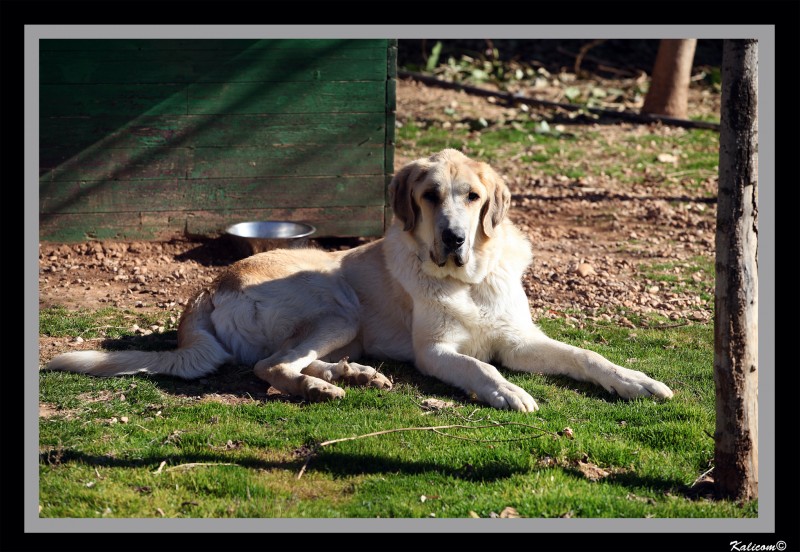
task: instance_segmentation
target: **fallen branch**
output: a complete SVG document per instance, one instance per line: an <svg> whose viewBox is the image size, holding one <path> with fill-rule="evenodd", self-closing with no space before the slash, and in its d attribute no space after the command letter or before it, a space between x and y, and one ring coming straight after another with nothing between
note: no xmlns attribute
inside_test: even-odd
<svg viewBox="0 0 800 552"><path fill-rule="evenodd" d="M398 77L407 78L439 87L461 91L474 95L502 99L509 105L519 104L536 105L573 111L583 110L600 115L645 124L658 123L686 128L698 128L715 130L719 131L720 125L716 123L690 120L658 115L639 113L628 111L619 111L573 104L567 104L545 100L541 100L527 97L521 94L516 94L505 92L498 92L459 83L445 81L420 73L398 70Z"/></svg>
<svg viewBox="0 0 800 552"><path fill-rule="evenodd" d="M196 463L190 463L182 464L167 468L166 472L180 469L182 470L191 469L196 467L215 466L238 466L238 464L232 463L220 463L210 462L206 463L202 462L198 462Z"/></svg>
<svg viewBox="0 0 800 552"><path fill-rule="evenodd" d="M628 69L624 69L613 66L612 62L588 55L585 54L590 49L597 45L590 43L581 48L582 54L573 52L561 47L557 47L556 51L561 54L573 57L576 59L576 70L574 70L575 74L578 75L578 69L580 69L580 64L578 64L578 56L581 56L581 64L583 60L595 62L597 64L597 68L623 77L632 78L638 77L635 73ZM589 49L585 47L589 45ZM586 48L586 52L584 52L584 48Z"/></svg>
<svg viewBox="0 0 800 552"><path fill-rule="evenodd" d="M297 479L301 478L311 460L321 448L337 443L400 432L415 431L431 431L440 435L453 438L471 440L477 442L505 442L536 438L546 434L559 437L557 433L551 432L532 425L516 422L506 422L502 423L495 423L491 425L473 426L457 424L438 426L412 427L398 428L386 430L365 434L325 441L314 446L314 448L308 453L307 457L296 478ZM448 434L440 431L446 429L478 429L499 427L513 425L527 427L535 429L541 432L540 434L526 437L503 440L492 440L472 439Z"/></svg>
<svg viewBox="0 0 800 552"><path fill-rule="evenodd" d="M580 49L579 53L576 55L574 67L574 72L576 75L580 75L580 68L583 58L585 57L589 50L602 43L606 41L606 39L597 39L583 45Z"/></svg>
<svg viewBox="0 0 800 552"><path fill-rule="evenodd" d="M238 464L232 463L220 463L210 462L206 463L202 462L181 464L164 469L167 461L162 461L159 466L158 469L151 473L155 474L159 474L163 472L167 472L180 469L182 470L191 469L196 467L225 465L238 466Z"/></svg>
<svg viewBox="0 0 800 552"><path fill-rule="evenodd" d="M689 321L684 321L672 324L646 325L642 326L643 328L648 329L667 329L685 326L689 324Z"/></svg>

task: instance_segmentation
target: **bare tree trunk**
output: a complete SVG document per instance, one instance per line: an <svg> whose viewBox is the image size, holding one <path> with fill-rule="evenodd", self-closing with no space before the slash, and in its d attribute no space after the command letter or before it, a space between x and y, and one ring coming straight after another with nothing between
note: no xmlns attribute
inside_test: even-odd
<svg viewBox="0 0 800 552"><path fill-rule="evenodd" d="M651 82L641 113L664 115L686 119L688 107L688 90L691 76L691 72L697 40L693 39L661 39L653 70Z"/></svg>
<svg viewBox="0 0 800 552"><path fill-rule="evenodd" d="M757 362L758 341L757 297L758 283L757 260L757 40L725 40L723 45L720 149L716 241L716 274L714 375L716 391L716 421L714 477L717 494L745 501L758 497L758 385Z"/></svg>

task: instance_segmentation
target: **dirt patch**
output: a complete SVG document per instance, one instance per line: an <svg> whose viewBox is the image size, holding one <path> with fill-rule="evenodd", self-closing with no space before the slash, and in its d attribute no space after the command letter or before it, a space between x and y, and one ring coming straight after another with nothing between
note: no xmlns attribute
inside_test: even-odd
<svg viewBox="0 0 800 552"><path fill-rule="evenodd" d="M77 410L59 409L56 405L40 402L39 405L39 418L47 420L53 418L62 418L68 420L75 418L77 415Z"/></svg>

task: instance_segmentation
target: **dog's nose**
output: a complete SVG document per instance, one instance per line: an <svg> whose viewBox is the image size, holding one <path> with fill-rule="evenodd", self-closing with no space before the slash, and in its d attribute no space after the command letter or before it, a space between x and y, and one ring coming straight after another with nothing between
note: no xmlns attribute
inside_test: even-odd
<svg viewBox="0 0 800 552"><path fill-rule="evenodd" d="M465 235L459 231L454 231L448 228L443 231L442 235L442 239L445 245L452 251L456 250L464 244L465 240Z"/></svg>

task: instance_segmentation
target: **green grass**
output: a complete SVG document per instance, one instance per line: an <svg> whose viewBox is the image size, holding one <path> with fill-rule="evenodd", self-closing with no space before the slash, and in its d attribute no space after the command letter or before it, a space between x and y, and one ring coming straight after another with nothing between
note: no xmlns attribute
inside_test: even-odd
<svg viewBox="0 0 800 552"><path fill-rule="evenodd" d="M379 368L396 382L391 392L349 387L344 400L313 405L284 399L254 401L243 392L236 403L214 402L209 395L233 375L258 381L241 367L227 367L204 383L190 384L167 378L142 376L101 379L66 373L40 373L40 401L56 410L53 416L40 418L40 500L42 517L178 517L439 517L489 516L511 505L524 517L756 517L758 505L687 498L685 489L708 467L713 455L714 407L712 328L708 325L631 332L611 325L574 329L554 320L541 320L542 328L553 337L600 352L615 362L639 369L668 384L677 394L671 402L617 400L596 387L565 378L504 372L509 380L527 389L541 406L536 414L498 411L474 402L454 389L400 364L382 364ZM300 452L322 441L399 428L457 424L480 426L496 423L527 423L550 433L513 424L449 432L468 441L425 431L399 432L325 446L313 457L301 479L296 478L305 458ZM60 309L45 309L41 317L42 335L97 326L129 314L107 310L73 313ZM429 396L456 403L454 408L426 414L418 403ZM591 463L611 473L600 481L590 481L580 472L578 461ZM572 427L575 439L550 435ZM154 335L139 340L154 339L152 348L165 348Z"/></svg>
<svg viewBox="0 0 800 552"><path fill-rule="evenodd" d="M697 255L685 261L678 262L642 263L638 266L640 276L648 281L656 282L662 287L685 293L694 293L704 301L713 304L714 296L714 289L715 271L713 259ZM697 274L701 275L697 281L693 276Z"/></svg>
<svg viewBox="0 0 800 552"><path fill-rule="evenodd" d="M178 323L170 320L168 315L161 312L156 312L123 310L112 307L92 311L82 310L71 310L61 306L57 306L39 311L40 323L40 334L55 337L75 337L79 336L85 339L101 337L116 338L128 334L133 326L137 325L141 328L147 328L152 325L162 326L166 329L176 329Z"/></svg>

